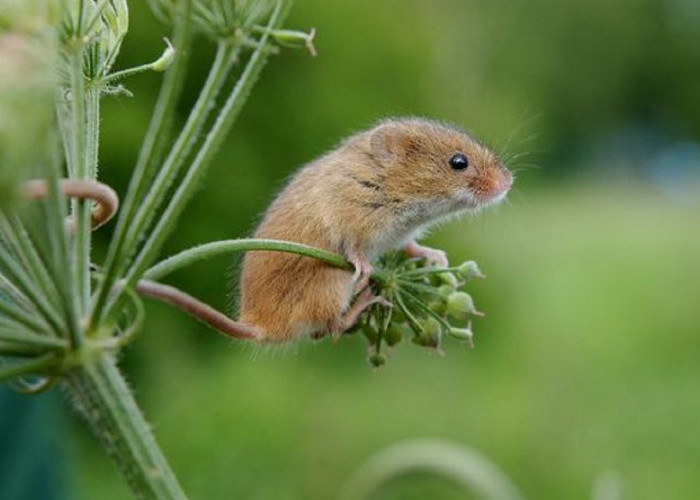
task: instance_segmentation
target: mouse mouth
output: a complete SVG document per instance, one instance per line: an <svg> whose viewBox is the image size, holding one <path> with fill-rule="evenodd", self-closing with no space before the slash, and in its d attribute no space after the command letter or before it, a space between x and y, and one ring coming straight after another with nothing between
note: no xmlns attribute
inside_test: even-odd
<svg viewBox="0 0 700 500"><path fill-rule="evenodd" d="M477 192L467 189L461 189L458 193L457 198L463 209L474 209L486 207L500 203L506 196L510 186L506 187L508 188L495 189L484 192Z"/></svg>

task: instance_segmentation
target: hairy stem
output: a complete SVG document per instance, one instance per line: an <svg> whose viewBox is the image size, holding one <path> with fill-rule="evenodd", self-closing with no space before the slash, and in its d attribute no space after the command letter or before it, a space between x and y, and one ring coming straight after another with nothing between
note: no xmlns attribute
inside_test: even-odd
<svg viewBox="0 0 700 500"><path fill-rule="evenodd" d="M80 179L87 179L90 174L88 164L90 154L87 150L88 142L88 126L87 121L83 50L76 49L71 55L70 62L71 115L72 126L70 139L72 148L71 158L74 163L71 169L73 177ZM89 201L76 199L72 201L72 210L76 226L73 254L73 269L79 310L84 311L88 304L90 293L89 268L90 252L90 234ZM73 335L72 340L76 347L80 346L82 342L80 335Z"/></svg>
<svg viewBox="0 0 700 500"><path fill-rule="evenodd" d="M238 51L227 42L219 42L217 49L216 56L207 80L183 129L139 208L133 220L129 225L126 241L127 248L135 246L140 236L148 227L163 201L168 189L180 171L192 147L196 142L217 97L230 72Z"/></svg>
<svg viewBox="0 0 700 500"><path fill-rule="evenodd" d="M282 0L278 0L275 9L270 18L265 32L259 41L258 47L253 53L205 140L193 161L181 183L126 276L127 286L133 286L156 256L157 252L179 217L211 160L237 116L264 66L268 55L267 45L270 30L279 28L288 9L289 4Z"/></svg>
<svg viewBox="0 0 700 500"><path fill-rule="evenodd" d="M186 497L168 463L158 446L149 426L140 411L126 382L117 367L113 356L105 352L101 352L93 358L84 359L80 365L68 371L65 377L65 385L77 408L86 420L103 446L114 460L125 477L135 497L139 499L185 499Z"/></svg>
<svg viewBox="0 0 700 500"><path fill-rule="evenodd" d="M165 148L170 138L170 131L177 103L182 91L191 43L191 24L188 20L191 7L191 0L179 0L173 35L173 43L177 51L174 62L165 74L158 98L128 189L112 242L109 248L104 268L104 279L99 289L90 319L91 323L98 319L112 286L116 280L125 246L127 233L148 183L152 178L158 163L162 160Z"/></svg>

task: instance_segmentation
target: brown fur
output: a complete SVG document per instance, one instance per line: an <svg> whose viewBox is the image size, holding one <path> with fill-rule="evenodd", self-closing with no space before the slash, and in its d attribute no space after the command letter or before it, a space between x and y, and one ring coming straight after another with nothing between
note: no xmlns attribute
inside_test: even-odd
<svg viewBox="0 0 700 500"><path fill-rule="evenodd" d="M372 129L351 136L336 149L302 168L276 198L266 213L254 236L308 244L344 255L351 261L365 264L387 250L407 244L419 229L453 213L482 206L505 194L511 183L511 175L487 148L458 129L423 119L400 119L383 121ZM244 258L241 282L241 322L260 330L263 342L288 341L305 335L320 336L326 333L337 332L344 327L343 316L350 303L353 289L353 273L301 256L272 252L249 252ZM447 162L457 151L467 155L470 167L461 171L453 170Z"/></svg>

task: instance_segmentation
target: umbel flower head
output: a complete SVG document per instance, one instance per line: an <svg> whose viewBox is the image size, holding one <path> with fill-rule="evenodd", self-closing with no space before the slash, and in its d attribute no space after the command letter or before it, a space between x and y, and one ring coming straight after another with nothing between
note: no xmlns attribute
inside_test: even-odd
<svg viewBox="0 0 700 500"><path fill-rule="evenodd" d="M67 54L87 48L85 55L86 76L91 79L97 79L106 76L115 62L120 50L122 42L128 31L129 23L129 14L127 0L111 0L107 1L93 0L71 0L62 3L61 18L61 38L65 50Z"/></svg>
<svg viewBox="0 0 700 500"><path fill-rule="evenodd" d="M239 42L254 47L256 43L254 35L262 33L265 29L262 24L269 16L277 4L274 0L193 0L189 15L195 29L206 36L217 41ZM270 31L270 39L280 46L298 48L306 48L313 57L317 54L313 42L316 31L312 29L307 33L302 31L286 29L278 29ZM177 16L177 10L180 3L176 0L147 0L155 16L167 24L172 24Z"/></svg>
<svg viewBox="0 0 700 500"><path fill-rule="evenodd" d="M372 276L372 292L385 298L386 304L376 304L363 314L357 324L349 333L361 332L370 344L368 360L373 367L383 366L388 359L384 348L396 346L405 338L410 338L413 344L442 352L444 338L449 337L473 347L472 318L485 315L476 309L472 296L461 289L474 278L484 278L476 263L469 261L455 267L443 268L429 267L423 259L407 259L398 252L385 255L375 266Z"/></svg>
<svg viewBox="0 0 700 500"><path fill-rule="evenodd" d="M238 36L242 33L249 33L256 26L267 18L275 6L275 2L271 0L193 0L191 6L190 17L198 31L214 39L228 38ZM174 22L179 4L178 0L148 0L149 5L156 16L162 21L170 24Z"/></svg>

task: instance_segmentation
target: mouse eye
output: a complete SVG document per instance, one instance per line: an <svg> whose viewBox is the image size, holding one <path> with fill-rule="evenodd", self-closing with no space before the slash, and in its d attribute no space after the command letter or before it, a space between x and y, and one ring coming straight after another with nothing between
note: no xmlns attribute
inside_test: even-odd
<svg viewBox="0 0 700 500"><path fill-rule="evenodd" d="M467 168L469 164L467 157L462 153L456 153L449 159L449 163L451 167L455 170L463 170Z"/></svg>

